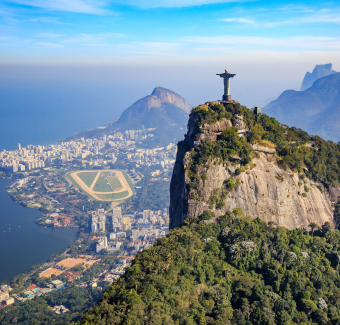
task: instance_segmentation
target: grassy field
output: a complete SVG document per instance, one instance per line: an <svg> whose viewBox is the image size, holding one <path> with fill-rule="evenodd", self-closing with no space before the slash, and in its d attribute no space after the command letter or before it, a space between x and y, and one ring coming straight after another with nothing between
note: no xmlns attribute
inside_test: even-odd
<svg viewBox="0 0 340 325"><path fill-rule="evenodd" d="M103 200L110 200L112 195L113 194L97 194L98 197Z"/></svg>
<svg viewBox="0 0 340 325"><path fill-rule="evenodd" d="M120 170L123 174L125 178L133 193L134 196L136 193L135 188L129 176L125 171L121 170Z"/></svg>
<svg viewBox="0 0 340 325"><path fill-rule="evenodd" d="M107 181L108 181L112 189L112 191L116 191L121 189L122 187L122 186L118 178L116 177L109 176L111 177L107 177Z"/></svg>
<svg viewBox="0 0 340 325"><path fill-rule="evenodd" d="M81 192L88 196L90 199L95 200L96 200L95 198L81 188L78 183L74 180L72 176L68 173L69 174L66 174L67 179L70 180L73 185Z"/></svg>
<svg viewBox="0 0 340 325"><path fill-rule="evenodd" d="M115 193L112 195L112 199L118 200L116 199L121 199L127 196L129 193L128 191L124 191L122 192Z"/></svg>
<svg viewBox="0 0 340 325"><path fill-rule="evenodd" d="M96 184L94 185L93 190L95 192L109 192L111 191L105 179L105 177L110 173L108 172L101 172L101 173L98 179L97 180Z"/></svg>
<svg viewBox="0 0 340 325"><path fill-rule="evenodd" d="M78 173L78 177L89 187L91 186L97 174L97 172L84 172L82 173Z"/></svg>

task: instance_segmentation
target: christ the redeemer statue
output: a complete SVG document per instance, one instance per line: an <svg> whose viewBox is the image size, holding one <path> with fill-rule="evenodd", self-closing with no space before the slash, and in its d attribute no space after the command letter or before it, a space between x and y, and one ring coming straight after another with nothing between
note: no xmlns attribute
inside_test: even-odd
<svg viewBox="0 0 340 325"><path fill-rule="evenodd" d="M226 68L225 71L225 72L221 74L216 74L218 75L224 79L224 94L222 100L225 101L229 101L231 100L230 89L230 84L229 79L234 77L237 74L230 74Z"/></svg>

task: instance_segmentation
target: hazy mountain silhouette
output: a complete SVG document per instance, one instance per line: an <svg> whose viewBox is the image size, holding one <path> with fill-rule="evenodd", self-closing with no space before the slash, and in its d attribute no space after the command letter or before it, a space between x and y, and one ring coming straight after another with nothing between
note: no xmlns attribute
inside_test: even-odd
<svg viewBox="0 0 340 325"><path fill-rule="evenodd" d="M110 124L104 129L96 129L84 131L76 135L76 137L91 137L109 133L111 131L139 130L149 128L157 128L151 133L155 136L144 143L147 147L163 146L171 142L176 143L183 138L186 131L186 125L191 107L184 98L172 91L161 87L156 87L151 94L139 100L123 111L119 119Z"/></svg>
<svg viewBox="0 0 340 325"><path fill-rule="evenodd" d="M332 69L332 63L328 64L320 65L316 65L312 73L308 72L305 74L300 91L303 91L311 87L316 80L322 77L327 76L331 74L338 73Z"/></svg>
<svg viewBox="0 0 340 325"><path fill-rule="evenodd" d="M304 91L286 90L275 100L263 108L263 112L278 119L281 122L291 126L295 126L303 129L312 134L318 135L328 140L339 141L340 137L340 73L333 73L333 74L320 78L314 82L312 86Z"/></svg>

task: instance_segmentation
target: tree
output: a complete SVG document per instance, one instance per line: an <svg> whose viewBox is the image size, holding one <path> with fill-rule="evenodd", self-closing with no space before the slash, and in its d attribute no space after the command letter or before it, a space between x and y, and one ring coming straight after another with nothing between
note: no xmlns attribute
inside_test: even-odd
<svg viewBox="0 0 340 325"><path fill-rule="evenodd" d="M313 236L315 227L316 228L317 228L317 224L313 222L309 224L309 227L312 228L312 238Z"/></svg>
<svg viewBox="0 0 340 325"><path fill-rule="evenodd" d="M250 141L253 142L256 140L260 140L265 132L263 126L260 124L255 124L252 128L250 132Z"/></svg>

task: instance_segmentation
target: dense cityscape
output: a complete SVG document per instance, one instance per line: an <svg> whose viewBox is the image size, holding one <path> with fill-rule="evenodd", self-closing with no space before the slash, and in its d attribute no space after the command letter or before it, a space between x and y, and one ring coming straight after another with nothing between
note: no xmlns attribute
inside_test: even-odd
<svg viewBox="0 0 340 325"><path fill-rule="evenodd" d="M13 151L6 151L4 148L0 153L0 168L13 172L22 172L53 165L57 163L72 163L81 165L86 167L95 166L105 166L113 164L117 161L117 156L123 154L131 162L135 163L136 169L141 165L146 165L148 166L157 165L162 169L168 169L174 164L174 151L175 145L171 143L164 148L146 149L139 148L137 144L147 141L154 136L151 132L156 129L152 128L142 130L128 130L124 133L116 132L113 134L103 136L99 139L85 139L83 138L62 142L58 144L46 146L39 146L29 145L24 149L19 142L17 150ZM169 150L172 154L168 155ZM158 175L157 171L154 175Z"/></svg>
<svg viewBox="0 0 340 325"><path fill-rule="evenodd" d="M17 150L13 151L2 150L0 154L0 176L12 178L14 182L7 190L8 194L18 203L27 207L40 210L41 214L36 223L45 227L79 227L77 240L48 261L2 285L0 297L1 308L5 308L17 302L22 304L37 297L48 297L58 291L67 289L72 290L76 287L88 290L103 290L123 274L137 253L149 247L158 239L163 237L168 233L169 225L168 204L152 203L159 207L155 210L145 209L137 203L144 190L143 182L168 187L177 147L171 143L167 146L152 149L142 148L153 136L153 128L141 130L131 130L104 135L98 139L72 139L54 145L44 146L29 145L25 148L18 144ZM118 168L125 169L136 190L136 196L123 202L105 201L96 201L76 186L66 177L67 173L77 170L108 170ZM68 313L72 307L59 304L50 306L52 311L58 315Z"/></svg>

